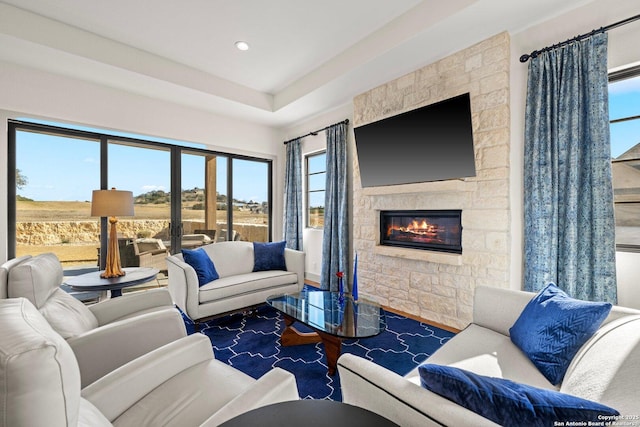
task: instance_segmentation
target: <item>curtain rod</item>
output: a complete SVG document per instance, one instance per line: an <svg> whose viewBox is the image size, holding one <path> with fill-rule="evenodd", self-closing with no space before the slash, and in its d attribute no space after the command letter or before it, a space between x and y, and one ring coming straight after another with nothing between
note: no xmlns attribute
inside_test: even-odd
<svg viewBox="0 0 640 427"><path fill-rule="evenodd" d="M346 119L342 121L331 125L330 125L318 130L310 132L304 135L288 140L284 142L285 145L298 139L304 138L304 137L312 135L314 136L318 134L320 132L328 129L334 126L344 123L344 124L348 124L350 119Z"/></svg>
<svg viewBox="0 0 640 427"><path fill-rule="evenodd" d="M559 43L544 48L539 50L535 50L528 54L523 54L520 58L520 63L525 63L531 58L535 58L541 53L564 46L576 41L579 41L590 36L616 28L622 26L640 19L640 15L634 16L598 29L595 29L588 33L583 34Z"/></svg>

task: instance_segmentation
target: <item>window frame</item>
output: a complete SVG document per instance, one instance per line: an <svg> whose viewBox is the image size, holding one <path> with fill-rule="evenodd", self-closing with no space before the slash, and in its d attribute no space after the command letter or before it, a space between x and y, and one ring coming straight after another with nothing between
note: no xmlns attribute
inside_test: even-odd
<svg viewBox="0 0 640 427"><path fill-rule="evenodd" d="M16 254L16 222L17 218L16 203L16 135L20 131L57 135L70 138L91 139L99 141L101 145L100 167L101 171L101 188L108 188L108 178L107 174L108 164L108 145L112 143L155 149L165 149L171 152L171 192L175 194L181 194L181 153L187 153L205 155L221 156L227 158L227 187L226 191L228 200L233 200L233 160L237 159L258 162L267 164L267 193L268 241L273 241L273 159L263 158L217 151L175 143L156 141L150 136L148 140L144 135L132 134L128 136L117 134L111 134L101 129L78 129L70 125L66 128L64 123L46 124L26 119L7 119L8 128L7 167L8 171L7 200L8 209L7 216L7 251L8 259L15 258ZM171 198L171 223L181 224L181 199L177 198ZM171 234L172 248L178 248L180 244L181 230L172 230ZM233 209L227 209L227 223L233 227ZM101 236L107 236L107 221L103 218L101 226Z"/></svg>
<svg viewBox="0 0 640 427"><path fill-rule="evenodd" d="M636 78L640 77L640 65L637 65L611 72L608 74L608 82L609 84L633 78ZM616 251L625 252L636 252L640 253L640 241L636 244L616 243ZM610 118L609 123L610 129L613 124L627 121L636 120L640 120L640 115L634 115L636 116L623 117L612 119ZM615 202L615 194L614 197L614 212L616 212L616 205L624 202ZM640 156L636 159L625 159L628 161L635 161L640 160ZM611 158L612 166L616 159ZM627 203L640 203L640 202L626 202ZM618 160L621 161L626 161L624 160Z"/></svg>
<svg viewBox="0 0 640 427"><path fill-rule="evenodd" d="M326 149L305 154L305 218L305 228L321 230L325 226L314 226L310 224L311 214L311 193L326 192L326 182L321 190L310 190L310 177L315 175L326 174L326 160L324 169L321 171L310 173L309 160L315 157L326 156ZM323 214L323 220L324 218L324 212Z"/></svg>

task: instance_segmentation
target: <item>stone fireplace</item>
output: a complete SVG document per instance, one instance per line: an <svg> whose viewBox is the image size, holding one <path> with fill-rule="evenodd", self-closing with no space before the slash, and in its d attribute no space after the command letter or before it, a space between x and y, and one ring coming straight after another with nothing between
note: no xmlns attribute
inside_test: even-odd
<svg viewBox="0 0 640 427"><path fill-rule="evenodd" d="M380 245L399 247L421 250L428 250L462 254L462 239L461 210L422 210L390 211L382 210L380 214Z"/></svg>
<svg viewBox="0 0 640 427"><path fill-rule="evenodd" d="M361 188L357 155L353 155L353 249L358 255L358 282L360 294L395 309L450 326L463 328L471 321L474 289L479 285L508 288L510 273L509 131L509 80L510 50L508 33L502 33L364 93L354 98L354 126L359 126L466 93L470 94L476 173L475 177L432 182ZM419 250L401 245L389 246L381 243L382 227L381 211L431 211L461 211L461 251Z"/></svg>

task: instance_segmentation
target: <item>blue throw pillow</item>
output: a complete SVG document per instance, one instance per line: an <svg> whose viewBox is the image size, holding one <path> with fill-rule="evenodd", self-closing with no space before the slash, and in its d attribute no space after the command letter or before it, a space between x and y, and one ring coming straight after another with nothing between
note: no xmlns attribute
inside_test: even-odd
<svg viewBox="0 0 640 427"><path fill-rule="evenodd" d="M216 270L214 264L206 252L201 248L193 250L182 249L182 254L185 262L194 268L198 278L199 286L202 286L210 282L219 278L219 275Z"/></svg>
<svg viewBox="0 0 640 427"><path fill-rule="evenodd" d="M515 323L510 329L510 336L513 343L521 349L540 371L552 384L557 385L561 382L572 360L580 348L598 329L611 310L611 303L583 301L571 298L554 284L550 283L529 302Z"/></svg>
<svg viewBox="0 0 640 427"><path fill-rule="evenodd" d="M605 405L556 391L543 389L503 379L484 376L453 367L430 364L419 365L419 373L423 387L501 425L508 426L554 426L554 421L565 422L569 421L584 422L585 426L589 421L602 422L601 416L612 416L619 415L618 411Z"/></svg>
<svg viewBox="0 0 640 427"><path fill-rule="evenodd" d="M261 243L257 242L253 242L254 250L254 265L253 272L275 270L286 270L286 265L284 255L286 241L280 242Z"/></svg>

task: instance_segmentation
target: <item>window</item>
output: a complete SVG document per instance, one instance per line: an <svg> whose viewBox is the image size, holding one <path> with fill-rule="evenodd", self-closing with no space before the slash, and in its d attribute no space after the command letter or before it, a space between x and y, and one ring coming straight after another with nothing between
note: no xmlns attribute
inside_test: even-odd
<svg viewBox="0 0 640 427"><path fill-rule="evenodd" d="M609 97L610 123L612 159L612 170L616 224L616 245L619 250L640 251L640 66L609 74Z"/></svg>
<svg viewBox="0 0 640 427"><path fill-rule="evenodd" d="M324 224L325 182L326 184L326 152L310 154L305 157L306 161L306 223L308 228L322 228Z"/></svg>
<svg viewBox="0 0 640 427"><path fill-rule="evenodd" d="M132 263L141 262L132 253L131 240L141 238L159 239L174 254L184 247L189 248L228 239L251 241L269 241L271 236L272 174L272 160L216 152L167 140L153 141L144 137L107 134L95 129L65 128L46 123L9 120L8 167L12 174L8 187L8 257L54 251L65 268L97 268L101 254L101 237L107 234L107 221L90 216L91 190L114 187L134 192L135 216L119 218L118 229L122 267L133 267Z"/></svg>

